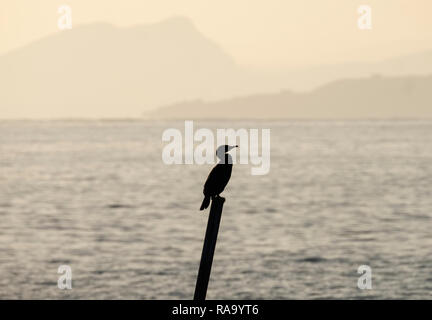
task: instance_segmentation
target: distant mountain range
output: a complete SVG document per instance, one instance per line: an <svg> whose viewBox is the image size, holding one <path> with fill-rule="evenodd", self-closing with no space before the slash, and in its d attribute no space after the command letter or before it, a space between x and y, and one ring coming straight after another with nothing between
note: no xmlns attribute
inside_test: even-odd
<svg viewBox="0 0 432 320"><path fill-rule="evenodd" d="M310 90L315 87L337 79L349 77L367 77L374 73L387 75L432 74L432 51L370 64L355 64L319 67L299 70L258 71L240 66L216 44L201 34L189 19L182 17L175 17L158 23L127 28L118 28L108 24L95 24L77 27L45 38L0 57L0 118L83 117L133 117L160 106L182 101L199 99L218 100L261 92L275 92L281 90Z"/></svg>
<svg viewBox="0 0 432 320"><path fill-rule="evenodd" d="M152 118L179 119L216 119L220 118L239 119L280 119L284 118L299 119L397 119L405 118L432 119L432 76L393 77L389 78L375 76L370 78L341 80L333 82L306 93L296 93L289 91L283 91L278 93L254 95L212 102L197 101L185 102L163 107L147 115Z"/></svg>

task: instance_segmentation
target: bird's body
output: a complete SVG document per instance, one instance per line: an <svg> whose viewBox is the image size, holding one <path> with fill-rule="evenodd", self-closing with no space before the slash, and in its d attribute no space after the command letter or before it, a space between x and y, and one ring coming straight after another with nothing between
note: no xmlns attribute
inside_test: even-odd
<svg viewBox="0 0 432 320"><path fill-rule="evenodd" d="M204 186L204 190L203 191L204 195L213 196L218 195L223 192L231 176L232 170L232 164L223 164L219 163L213 168L208 177Z"/></svg>
<svg viewBox="0 0 432 320"><path fill-rule="evenodd" d="M221 161L213 168L208 177L204 185L203 194L204 192L204 199L201 206L200 210L204 210L208 207L210 203L210 199L220 195L224 190L230 179L233 165L231 156L225 153L235 147L226 146L222 146L218 148L217 154ZM220 151L222 147L224 151L222 156Z"/></svg>

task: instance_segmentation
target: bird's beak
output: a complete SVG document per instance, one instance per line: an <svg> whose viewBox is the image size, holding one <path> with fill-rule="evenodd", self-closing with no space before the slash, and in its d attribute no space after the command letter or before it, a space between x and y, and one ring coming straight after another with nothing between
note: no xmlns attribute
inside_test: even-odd
<svg viewBox="0 0 432 320"><path fill-rule="evenodd" d="M238 145L234 146L229 146L229 150L227 151L229 151L235 148L238 148Z"/></svg>

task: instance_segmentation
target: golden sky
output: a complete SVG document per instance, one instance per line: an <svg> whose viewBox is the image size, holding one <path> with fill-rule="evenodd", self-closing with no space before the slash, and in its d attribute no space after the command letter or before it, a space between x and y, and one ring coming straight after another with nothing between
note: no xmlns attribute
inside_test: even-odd
<svg viewBox="0 0 432 320"><path fill-rule="evenodd" d="M73 25L103 21L119 26L127 26L155 22L176 15L183 15L189 17L201 32L218 43L241 64L259 68L268 67L297 67L310 65L336 63L351 61L368 61L432 49L432 0L250 0L75 0L2 0L0 6L0 53L3 53L47 35L57 32L58 7L65 3L72 8ZM364 4L371 5L373 29L369 31L361 31L357 28L358 6Z"/></svg>

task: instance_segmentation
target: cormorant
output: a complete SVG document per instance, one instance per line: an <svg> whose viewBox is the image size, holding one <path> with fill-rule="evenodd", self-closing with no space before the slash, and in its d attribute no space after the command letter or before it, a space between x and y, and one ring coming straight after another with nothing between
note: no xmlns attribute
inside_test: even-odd
<svg viewBox="0 0 432 320"><path fill-rule="evenodd" d="M213 168L208 177L205 183L203 191L204 195L204 199L200 208L200 210L204 210L208 207L210 203L210 199L213 199L215 197L219 197L219 194L222 193L228 182L231 176L232 168L233 167L231 154L226 153L235 148L239 146L235 146L223 145L218 147L216 151L216 155L220 160L217 165Z"/></svg>

